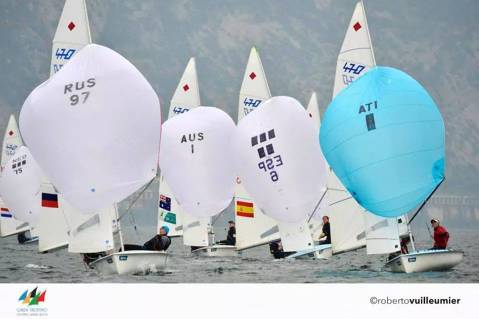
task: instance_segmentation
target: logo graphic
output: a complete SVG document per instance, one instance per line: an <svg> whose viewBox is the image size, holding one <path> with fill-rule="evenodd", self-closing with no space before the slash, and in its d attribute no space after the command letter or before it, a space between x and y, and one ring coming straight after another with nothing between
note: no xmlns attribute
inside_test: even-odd
<svg viewBox="0 0 479 319"><path fill-rule="evenodd" d="M47 290L42 291L38 290L38 287L37 287L30 292L26 290L21 294L18 300L23 305L31 306L38 305L41 303L45 302L45 298L46 292Z"/></svg>
<svg viewBox="0 0 479 319"><path fill-rule="evenodd" d="M272 182L278 182L279 178L277 171L277 167L282 166L283 162L281 155L276 153L274 149L272 140L276 137L275 131L276 130L272 129L267 132L262 133L256 136L251 137L251 146L256 149L260 161L257 167L265 172L269 172Z"/></svg>
<svg viewBox="0 0 479 319"><path fill-rule="evenodd" d="M18 146L14 144L6 144L5 150L6 154L6 155L10 156L14 155L16 150Z"/></svg>

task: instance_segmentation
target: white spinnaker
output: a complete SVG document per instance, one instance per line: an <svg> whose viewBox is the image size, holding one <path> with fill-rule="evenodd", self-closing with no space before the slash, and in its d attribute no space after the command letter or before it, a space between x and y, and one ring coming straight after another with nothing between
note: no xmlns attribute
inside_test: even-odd
<svg viewBox="0 0 479 319"><path fill-rule="evenodd" d="M39 164L51 181L70 204L84 213L90 213L110 206L124 199L156 176L161 126L161 119L159 99L152 87L139 71L126 59L114 51L102 46L92 44L85 47L53 77L36 88L25 101L20 116L20 125L23 136Z"/></svg>
<svg viewBox="0 0 479 319"><path fill-rule="evenodd" d="M237 249L245 249L268 243L279 239L280 237L276 221L262 212L245 189L241 183L241 179L237 177L237 184L235 190L235 210L236 232L236 245ZM258 107L265 101L271 97L271 95L265 74L259 54L254 46L251 50L245 71L239 97L238 118L238 122L247 114ZM241 211L244 204L252 206L252 213L245 213Z"/></svg>
<svg viewBox="0 0 479 319"><path fill-rule="evenodd" d="M161 145L160 162L161 169L179 204L189 214L198 217L208 217L216 215L228 206L234 194L234 187L235 175L233 159L233 140L236 128L231 118L222 110L212 107L197 107L180 116L175 117L165 122L163 126Z"/></svg>
<svg viewBox="0 0 479 319"><path fill-rule="evenodd" d="M3 141L1 157L1 165L2 169L9 160L15 153L18 148L23 145L23 143L14 115L11 114L8 122ZM1 208L0 221L0 236L5 237L17 234L29 230L29 226L26 223L15 218L10 210L0 197Z"/></svg>
<svg viewBox="0 0 479 319"><path fill-rule="evenodd" d="M28 148L21 146L5 165L0 182L0 191L2 198L9 208L19 220L26 221L34 228L37 224L40 211L40 204L38 196L43 177L42 171L31 154Z"/></svg>
<svg viewBox="0 0 479 319"><path fill-rule="evenodd" d="M177 115L184 113L201 104L200 98L198 81L195 58L190 58L171 100L168 118L172 118ZM160 196L158 220L158 229L163 225L167 225L170 229L169 235L174 236L185 235L185 227L183 220L184 211L178 204L164 178L160 178L160 186L159 188ZM188 228L189 233L183 240L185 245L200 246L204 244L204 238L208 236L208 220L205 224L203 219L197 219L193 216L186 216L187 222L192 226Z"/></svg>
<svg viewBox="0 0 479 319"><path fill-rule="evenodd" d="M262 107L239 122L235 141L236 165L238 173L245 187L265 213L275 219L278 223L284 250L289 251L303 250L309 248L312 244L312 239L306 220L314 210L325 190L326 180L325 172L321 167L324 163L316 136L316 127L301 104L293 98L281 96L272 98L265 102Z"/></svg>
<svg viewBox="0 0 479 319"><path fill-rule="evenodd" d="M51 75L57 72L81 49L86 45L91 43L91 38L87 10L85 0L66 0L56 31L53 41L50 74Z"/></svg>
<svg viewBox="0 0 479 319"><path fill-rule="evenodd" d="M376 65L374 54L371 41L366 17L362 1L359 1L356 5L346 33L337 61L335 80L333 92L333 98L350 83L364 74L372 67Z"/></svg>
<svg viewBox="0 0 479 319"><path fill-rule="evenodd" d="M91 215L80 214L73 209L66 201L62 200L60 204L65 208L65 216L70 230L69 233L69 240L68 251L71 253L92 253L109 251L114 248L114 240L113 235L116 222L116 215L115 206L110 206L110 208L101 210Z"/></svg>

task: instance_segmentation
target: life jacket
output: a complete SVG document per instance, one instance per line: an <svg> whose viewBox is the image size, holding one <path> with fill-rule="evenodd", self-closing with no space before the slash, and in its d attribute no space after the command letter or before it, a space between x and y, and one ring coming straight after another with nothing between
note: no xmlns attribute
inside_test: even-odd
<svg viewBox="0 0 479 319"><path fill-rule="evenodd" d="M439 226L434 229L434 248L441 249L446 249L449 238L449 234L445 227L439 225Z"/></svg>

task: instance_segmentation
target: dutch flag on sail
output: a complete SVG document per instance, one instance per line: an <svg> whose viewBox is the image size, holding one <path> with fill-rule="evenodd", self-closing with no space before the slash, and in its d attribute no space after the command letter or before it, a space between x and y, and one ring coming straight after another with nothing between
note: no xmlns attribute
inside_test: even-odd
<svg viewBox="0 0 479 319"><path fill-rule="evenodd" d="M8 208L6 208L2 207L1 210L1 217L7 218L11 218L13 217Z"/></svg>
<svg viewBox="0 0 479 319"><path fill-rule="evenodd" d="M56 194L42 193L42 207L56 208L60 207L58 205L58 195Z"/></svg>

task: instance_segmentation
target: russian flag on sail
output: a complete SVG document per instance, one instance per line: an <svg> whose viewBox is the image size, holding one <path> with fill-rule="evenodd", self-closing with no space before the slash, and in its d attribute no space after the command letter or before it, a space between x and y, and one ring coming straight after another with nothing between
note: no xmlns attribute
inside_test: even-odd
<svg viewBox="0 0 479 319"><path fill-rule="evenodd" d="M56 194L42 193L42 207L56 208L60 207L58 205L58 195Z"/></svg>
<svg viewBox="0 0 479 319"><path fill-rule="evenodd" d="M6 208L2 207L1 210L0 216L6 218L11 218L13 217L11 213L10 213L8 208Z"/></svg>

